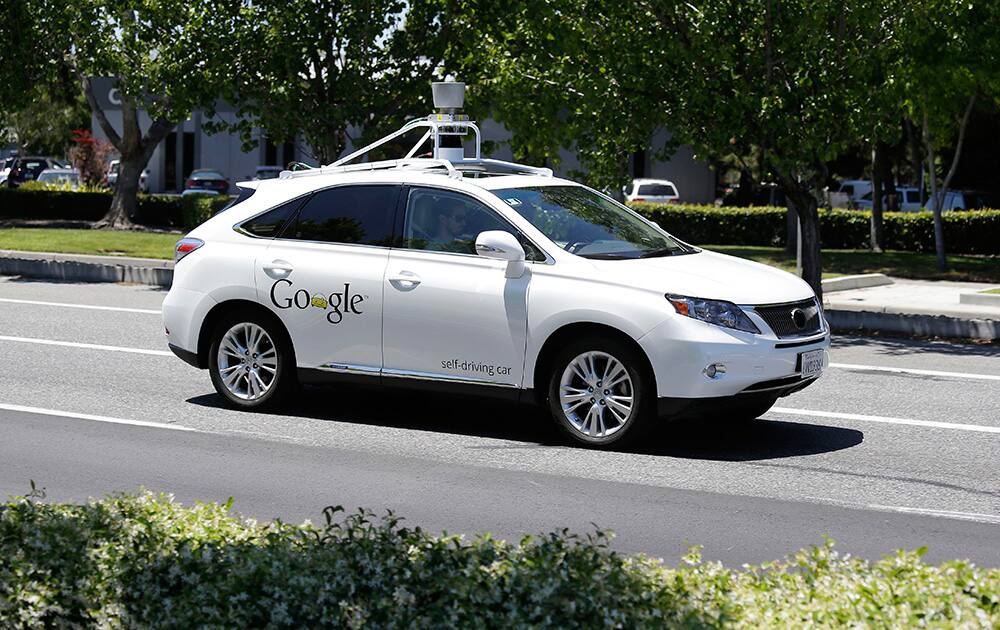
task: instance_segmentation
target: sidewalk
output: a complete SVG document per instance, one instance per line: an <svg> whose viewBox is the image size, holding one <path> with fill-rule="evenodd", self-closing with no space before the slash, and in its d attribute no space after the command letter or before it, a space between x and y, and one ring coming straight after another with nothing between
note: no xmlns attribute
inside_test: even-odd
<svg viewBox="0 0 1000 630"><path fill-rule="evenodd" d="M993 340L1000 339L1000 296L979 293L999 285L943 281L927 281L885 278L876 273L862 276L841 277L824 281L824 309L833 329L839 331L864 330L916 335ZM168 260L0 250L0 274L78 282L121 282L170 287L174 263Z"/></svg>
<svg viewBox="0 0 1000 630"><path fill-rule="evenodd" d="M824 292L824 310L834 330L851 330L862 329L922 335L995 340L1000 338L1000 295L981 294L982 290L996 288L1000 285L961 282L913 280L893 278L891 284L847 290Z"/></svg>

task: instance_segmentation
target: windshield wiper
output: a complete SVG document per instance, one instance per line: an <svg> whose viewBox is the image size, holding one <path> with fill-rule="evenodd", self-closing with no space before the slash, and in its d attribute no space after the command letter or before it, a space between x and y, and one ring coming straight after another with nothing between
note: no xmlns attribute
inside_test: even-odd
<svg viewBox="0 0 1000 630"><path fill-rule="evenodd" d="M651 250L642 253L639 257L642 258L647 258L671 256L683 253L685 253L684 249L676 247L671 247L667 248L663 248Z"/></svg>

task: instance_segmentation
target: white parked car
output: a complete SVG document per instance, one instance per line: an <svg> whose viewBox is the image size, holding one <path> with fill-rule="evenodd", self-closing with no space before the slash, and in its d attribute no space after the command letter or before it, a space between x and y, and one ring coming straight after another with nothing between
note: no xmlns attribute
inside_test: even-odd
<svg viewBox="0 0 1000 630"><path fill-rule="evenodd" d="M120 160L116 159L110 162L105 178L109 187L114 188L116 185L120 167ZM145 169L140 173L139 186L139 191L145 193L149 193L149 177L150 173L149 169Z"/></svg>
<svg viewBox="0 0 1000 630"><path fill-rule="evenodd" d="M654 179L634 179L630 187L626 187L624 194L626 201L633 202L666 203L677 203L680 198L676 187L670 180Z"/></svg>
<svg viewBox="0 0 1000 630"><path fill-rule="evenodd" d="M50 168L42 171L37 177L35 181L42 183L62 185L66 185L74 189L79 188L81 181L80 174L77 169L69 168Z"/></svg>
<svg viewBox="0 0 1000 630"><path fill-rule="evenodd" d="M605 195L537 168L480 158L477 144L476 157L464 157L461 149L437 149L436 157L350 165L370 146L327 167L284 174L279 179L240 183L242 200L199 226L177 243L173 284L162 308L169 348L186 362L209 371L214 388L230 406L245 409L274 408L302 383L370 382L383 385L478 393L545 405L561 428L580 443L601 447L632 442L659 419L709 414L711 421L748 420L760 416L779 398L812 384L828 363L829 329L812 289L799 278L771 267L707 251L686 244ZM392 137L422 127L432 135L479 130L472 122L441 114L409 123Z"/></svg>

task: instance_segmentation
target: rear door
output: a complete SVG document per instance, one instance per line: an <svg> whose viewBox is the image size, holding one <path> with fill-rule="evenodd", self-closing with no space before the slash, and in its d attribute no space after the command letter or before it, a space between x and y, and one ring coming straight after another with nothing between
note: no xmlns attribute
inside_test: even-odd
<svg viewBox="0 0 1000 630"><path fill-rule="evenodd" d="M292 337L298 366L341 372L377 375L382 365L382 328L383 282L391 241L396 205L400 189L398 185L346 185L321 190L306 198L256 263L255 273L258 299L280 317Z"/></svg>

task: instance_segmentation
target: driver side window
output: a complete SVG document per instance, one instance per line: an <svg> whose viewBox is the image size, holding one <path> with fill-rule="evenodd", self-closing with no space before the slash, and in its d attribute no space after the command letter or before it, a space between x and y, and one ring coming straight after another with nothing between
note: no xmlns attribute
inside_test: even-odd
<svg viewBox="0 0 1000 630"><path fill-rule="evenodd" d="M523 244L527 260L545 260L543 256L515 229L492 210L478 201L466 195L443 190L426 188L411 188L408 196L403 229L403 247L409 249L467 254L475 255L475 241L478 234L485 231L498 230L513 234Z"/></svg>

